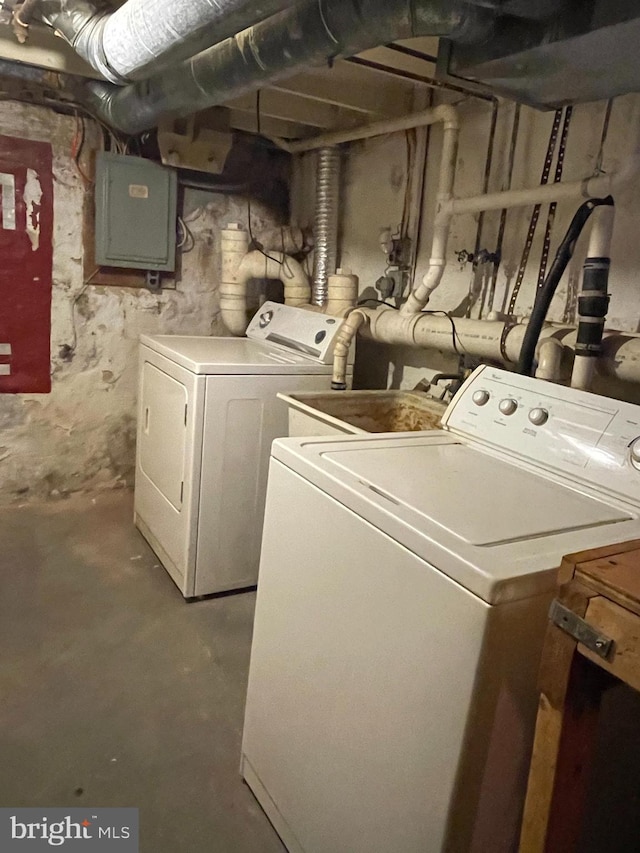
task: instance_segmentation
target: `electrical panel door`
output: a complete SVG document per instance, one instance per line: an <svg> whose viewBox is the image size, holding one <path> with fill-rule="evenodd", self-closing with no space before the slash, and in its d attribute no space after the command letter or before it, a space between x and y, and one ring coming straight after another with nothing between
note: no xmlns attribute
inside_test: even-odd
<svg viewBox="0 0 640 853"><path fill-rule="evenodd" d="M165 271L175 270L177 198L177 176L175 171L142 158L102 152L97 155L95 200L96 204L96 263L107 266Z"/></svg>

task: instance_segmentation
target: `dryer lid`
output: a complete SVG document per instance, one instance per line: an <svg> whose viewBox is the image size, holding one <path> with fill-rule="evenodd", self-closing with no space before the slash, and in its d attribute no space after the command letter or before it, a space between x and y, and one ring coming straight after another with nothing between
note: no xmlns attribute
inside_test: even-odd
<svg viewBox="0 0 640 853"><path fill-rule="evenodd" d="M142 335L141 343L195 374L284 374L301 373L310 374L331 372L331 366L323 364L304 355L267 342L250 340L246 338L166 335L150 336Z"/></svg>

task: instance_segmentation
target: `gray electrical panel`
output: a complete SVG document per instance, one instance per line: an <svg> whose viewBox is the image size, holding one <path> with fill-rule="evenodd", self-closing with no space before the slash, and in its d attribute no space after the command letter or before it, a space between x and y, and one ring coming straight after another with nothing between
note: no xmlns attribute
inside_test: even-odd
<svg viewBox="0 0 640 853"><path fill-rule="evenodd" d="M100 265L162 271L173 271L175 266L177 199L177 172L142 158L101 152L97 155L95 197L96 211L95 224L96 262Z"/></svg>

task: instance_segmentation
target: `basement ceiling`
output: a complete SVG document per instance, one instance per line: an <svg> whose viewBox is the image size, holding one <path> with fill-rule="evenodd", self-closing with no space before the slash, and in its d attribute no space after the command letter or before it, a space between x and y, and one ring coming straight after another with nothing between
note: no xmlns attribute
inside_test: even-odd
<svg viewBox="0 0 640 853"><path fill-rule="evenodd" d="M303 139L331 130L350 128L377 120L405 114L420 105L419 94L424 92L425 84L421 78L430 79L435 76L435 58L438 48L438 38L422 38L370 50L351 59L339 60L331 67L313 68L262 90L260 94L258 120L258 99L255 92L226 102L230 128L252 133L260 130L264 135L295 139ZM82 61L71 47L42 27L31 26L28 42L24 45L18 43L8 25L0 20L0 58L27 63L59 72L97 78L97 73Z"/></svg>

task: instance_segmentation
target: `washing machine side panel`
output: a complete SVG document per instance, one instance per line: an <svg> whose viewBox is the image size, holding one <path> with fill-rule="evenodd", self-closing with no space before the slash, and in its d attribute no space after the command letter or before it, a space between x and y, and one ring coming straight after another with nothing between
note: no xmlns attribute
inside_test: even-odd
<svg viewBox="0 0 640 853"><path fill-rule="evenodd" d="M469 716L490 607L277 461L271 463L243 742L244 778L260 780L255 792L276 826L286 824L287 832L306 853L425 853L445 850L447 822Z"/></svg>
<svg viewBox="0 0 640 853"><path fill-rule="evenodd" d="M204 394L204 377L198 377L173 362L143 346L140 355L135 502L135 521L184 595L188 597L193 595L195 569L197 504L199 494Z"/></svg>
<svg viewBox="0 0 640 853"><path fill-rule="evenodd" d="M195 594L204 595L253 585L257 581L267 476L271 444L275 438L288 435L288 413L286 404L275 396L280 391L325 390L330 387L330 375L287 375L208 376L206 382L202 468Z"/></svg>

